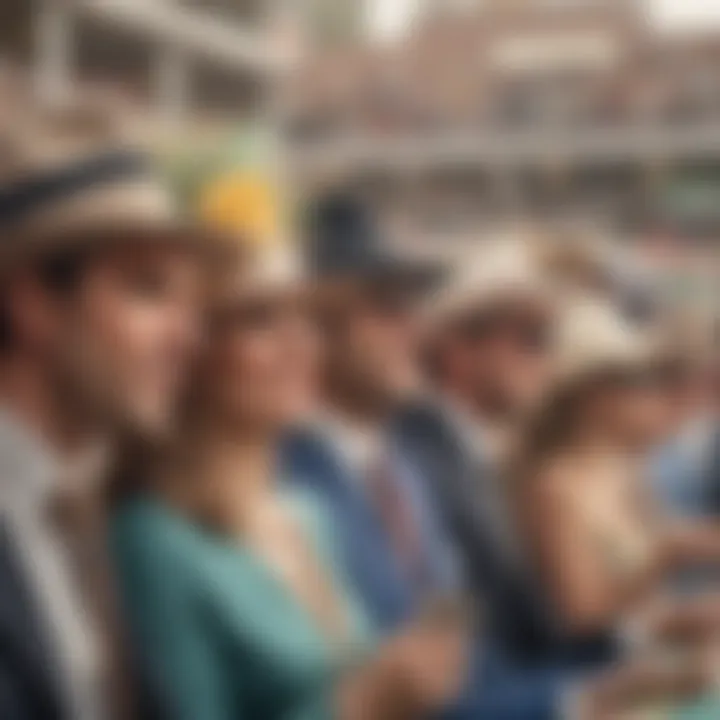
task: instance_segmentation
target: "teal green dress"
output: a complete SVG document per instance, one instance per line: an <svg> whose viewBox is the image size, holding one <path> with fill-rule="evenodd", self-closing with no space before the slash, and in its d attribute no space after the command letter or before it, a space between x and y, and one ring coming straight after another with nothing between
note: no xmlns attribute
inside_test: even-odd
<svg viewBox="0 0 720 720"><path fill-rule="evenodd" d="M671 715L672 720L712 720L720 717L720 695L717 693L712 693L693 703L689 703L684 707Z"/></svg>
<svg viewBox="0 0 720 720"><path fill-rule="evenodd" d="M333 541L320 508L309 497L293 496L291 505L348 603L354 638L344 649L332 648L312 618L260 558L240 542L210 533L151 497L139 497L122 508L113 522L112 539L125 606L139 647L181 720L326 720L332 716L331 699L338 677L368 649L370 633L332 558Z"/></svg>

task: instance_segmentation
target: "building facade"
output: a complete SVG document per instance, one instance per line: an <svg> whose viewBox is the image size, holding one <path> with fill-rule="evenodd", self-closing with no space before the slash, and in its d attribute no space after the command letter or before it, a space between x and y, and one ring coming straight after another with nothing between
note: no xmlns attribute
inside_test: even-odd
<svg viewBox="0 0 720 720"><path fill-rule="evenodd" d="M188 118L243 117L262 108L278 73L285 72L288 60L286 49L274 34L274 3L261 0L36 0L4 0L0 9L0 58L6 66L21 75L40 103L71 103L77 94L104 93L129 106L179 122Z"/></svg>
<svg viewBox="0 0 720 720"><path fill-rule="evenodd" d="M486 224L509 218L583 218L626 232L678 232L698 237L720 231L720 78L715 70L720 59L720 34L665 35L653 25L642 3L629 0L508 0L444 4L427 1L427 12L402 42L390 47L351 48L306 66L305 75L299 75L292 124L296 163L306 177L335 175L364 190L390 211L411 237L474 234Z"/></svg>

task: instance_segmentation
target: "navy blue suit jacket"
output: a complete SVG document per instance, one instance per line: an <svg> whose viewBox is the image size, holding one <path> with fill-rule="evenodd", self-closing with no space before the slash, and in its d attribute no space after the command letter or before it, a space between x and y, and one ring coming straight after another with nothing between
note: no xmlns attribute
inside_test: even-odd
<svg viewBox="0 0 720 720"><path fill-rule="evenodd" d="M710 513L715 516L720 515L720 420L717 420L712 444L710 466L708 471L707 492L707 508Z"/></svg>
<svg viewBox="0 0 720 720"><path fill-rule="evenodd" d="M526 563L516 561L503 545L496 518L488 515L508 508L501 503L489 503L480 495L498 490L499 484L482 481L478 473L497 473L497 469L477 462L477 451L471 457L465 442L444 412L428 402L409 408L396 419L394 434L405 453L421 471L428 492L432 494L460 550L470 585L478 596L485 600L487 616L503 647L517 661L531 665L560 666L579 671L605 664L615 656L613 640L604 635L596 637L569 637L563 633L549 602Z"/></svg>
<svg viewBox="0 0 720 720"><path fill-rule="evenodd" d="M340 553L350 580L355 585L373 624L382 632L391 632L404 622L414 611L414 599L411 590L403 580L402 573L389 548L389 541L384 527L339 454L323 438L310 432L294 435L285 442L283 461L286 469L285 474L291 481L316 493L331 513L341 542Z"/></svg>
<svg viewBox="0 0 720 720"><path fill-rule="evenodd" d="M54 666L34 602L17 561L17 554L6 528L0 525L0 717L4 720L71 720L64 713L59 679L56 675Z"/></svg>
<svg viewBox="0 0 720 720"><path fill-rule="evenodd" d="M349 468L345 467L339 453L328 440L309 432L290 437L284 447L283 459L286 475L291 481L315 492L326 504L333 516L346 569L370 617L382 633L391 634L407 623L418 608L418 599L394 559L388 536ZM478 641L468 688L456 707L448 712L448 717L459 720L550 720L557 716L559 698L568 684L575 676L575 669L549 663L543 667L531 667L519 662L488 634Z"/></svg>

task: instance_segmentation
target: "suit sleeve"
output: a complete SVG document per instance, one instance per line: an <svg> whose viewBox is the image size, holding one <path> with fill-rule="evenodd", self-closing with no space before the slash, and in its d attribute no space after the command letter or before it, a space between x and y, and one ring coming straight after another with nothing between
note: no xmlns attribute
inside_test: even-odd
<svg viewBox="0 0 720 720"><path fill-rule="evenodd" d="M133 631L139 658L152 674L151 679L169 702L175 720L240 720L236 706L230 707L230 699L222 683L224 676L217 653L213 651L212 628L206 626L201 609L200 585L193 581L192 567L188 565L189 558L174 544L175 538L166 537L162 529L138 523L116 527L113 538L114 551L127 615ZM236 686L233 690L234 697L239 696L240 687Z"/></svg>
<svg viewBox="0 0 720 720"><path fill-rule="evenodd" d="M495 648L487 646L478 650L474 659L469 687L459 707L450 712L445 720L460 720L467 717L488 718L495 720L565 720L565 710L574 691L582 684L582 673L553 667L520 667L509 661Z"/></svg>
<svg viewBox="0 0 720 720"><path fill-rule="evenodd" d="M18 685L17 680L6 658L0 652L0 717L4 720L25 720L29 715L29 710L23 697L24 693Z"/></svg>

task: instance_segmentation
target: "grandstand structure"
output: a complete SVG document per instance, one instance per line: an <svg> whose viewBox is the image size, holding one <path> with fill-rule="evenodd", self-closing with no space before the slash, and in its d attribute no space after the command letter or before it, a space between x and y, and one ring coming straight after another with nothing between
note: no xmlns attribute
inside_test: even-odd
<svg viewBox="0 0 720 720"><path fill-rule="evenodd" d="M390 45L350 44L308 57L294 83L291 130L295 163L304 178L340 177L368 193L411 237L475 234L483 224L508 217L585 218L630 232L672 231L700 237L720 231L720 76L716 71L720 57L720 35L717 31L667 34L654 25L643 2L631 0L463 0L445 3L425 0L425 9L403 41Z"/></svg>
<svg viewBox="0 0 720 720"><path fill-rule="evenodd" d="M273 8L280 4L263 0L33 0L4 0L0 9L0 57L5 69L17 73L41 104L73 103L78 95L102 94L133 109L178 122L208 118L241 118L262 108L278 76L286 71L291 58L276 31Z"/></svg>

